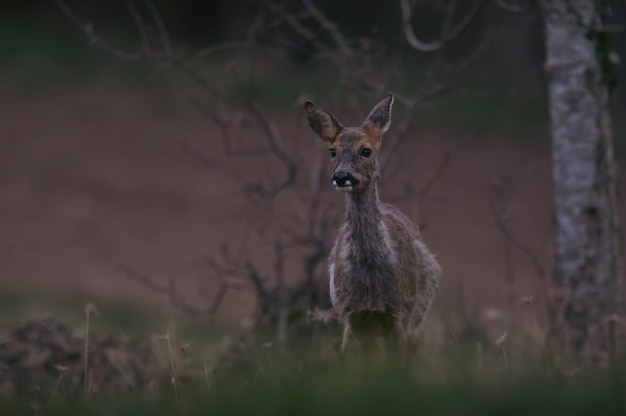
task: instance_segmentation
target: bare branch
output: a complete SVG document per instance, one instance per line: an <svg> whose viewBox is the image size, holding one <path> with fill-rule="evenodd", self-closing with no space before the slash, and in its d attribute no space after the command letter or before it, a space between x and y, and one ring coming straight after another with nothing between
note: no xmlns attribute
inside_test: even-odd
<svg viewBox="0 0 626 416"><path fill-rule="evenodd" d="M170 40L164 23L160 14L154 5L153 0L144 0L143 2L148 10L153 21L157 29L163 48L164 53L166 57L172 57L172 52Z"/></svg>
<svg viewBox="0 0 626 416"><path fill-rule="evenodd" d="M409 43L414 49L425 52L431 52L442 48L446 43L451 41L458 37L462 32L466 30L478 15L484 4L484 0L475 0L470 10L457 25L442 35L439 40L429 42L425 42L417 38L411 21L412 15L411 8L408 0L400 0L402 16L402 23L405 37ZM449 7L448 14L454 14L455 7ZM455 5L456 1L451 3ZM448 17L445 20L452 18Z"/></svg>
<svg viewBox="0 0 626 416"><path fill-rule="evenodd" d="M119 271L120 271L130 279L135 281L155 292L161 294L170 295L170 290L169 285L157 283L156 281L146 276L139 273L130 267L123 264L118 264L117 267Z"/></svg>
<svg viewBox="0 0 626 416"><path fill-rule="evenodd" d="M450 63L445 66L445 70L450 72L463 73L471 64L477 60L479 56L487 50L493 40L494 35L490 33L484 34L480 42L474 47L472 51L459 62Z"/></svg>
<svg viewBox="0 0 626 416"><path fill-rule="evenodd" d="M253 263L248 259L246 262L246 267L248 271L248 275L254 286L256 290L256 292L260 299L269 299L269 294L266 288L262 277L256 269Z"/></svg>
<svg viewBox="0 0 626 416"><path fill-rule="evenodd" d="M418 105L424 102L445 90L444 84L438 83L434 83L430 86L428 91L424 92L418 97L410 99L404 99L399 103L405 106L403 117L398 124L397 128L393 132L385 141L385 147L379 158L381 169L383 169L391 156L396 147L407 132L414 114L414 111Z"/></svg>
<svg viewBox="0 0 626 416"><path fill-rule="evenodd" d="M532 7L531 2L527 0L493 0L495 4L501 8L511 12L517 13L521 13L531 11Z"/></svg>
<svg viewBox="0 0 626 416"><path fill-rule="evenodd" d="M182 149L189 155L191 156L201 164L208 170L214 170L219 169L224 172L228 173L228 177L242 187L250 186L246 179L237 173L237 171L231 168L226 164L201 152L188 143L186 140L181 140L180 144Z"/></svg>
<svg viewBox="0 0 626 416"><path fill-rule="evenodd" d="M418 190L415 193L408 184L406 188L404 194L387 197L386 200L391 203L410 200L414 200L421 201L425 200L430 192L443 175L450 162L452 153L452 149L447 149L439 162L426 180Z"/></svg>
<svg viewBox="0 0 626 416"><path fill-rule="evenodd" d="M133 2L129 0L127 4L127 9L133 20L134 24L137 29L141 44L141 50L145 53L150 54L151 49L150 42L150 38L148 32L147 27L142 18L139 12L136 8Z"/></svg>
<svg viewBox="0 0 626 416"><path fill-rule="evenodd" d="M268 9L274 13L293 30L300 36L312 44L319 52L329 52L329 48L325 46L322 42L320 42L316 34L302 24L300 19L285 11L283 6L268 0L262 0L262 2Z"/></svg>
<svg viewBox="0 0 626 416"><path fill-rule="evenodd" d="M275 124L269 121L257 106L250 102L248 107L252 114L270 142L272 152L287 169L285 176L279 181L275 183L264 192L264 196L269 199L272 198L289 185L295 180L297 172L297 165L293 160L290 154L284 149L280 135L279 130Z"/></svg>
<svg viewBox="0 0 626 416"><path fill-rule="evenodd" d="M230 135L231 124L235 124L225 120L225 119L216 112L209 111L196 100L193 99L189 101L206 116L213 121L220 130L223 148L226 155L231 156L257 156L269 154L273 151L270 146L257 147L235 148L232 142L233 142L231 134Z"/></svg>
<svg viewBox="0 0 626 416"><path fill-rule="evenodd" d="M307 10L314 19L318 21L323 28L330 34L337 44L342 54L346 56L353 56L353 51L349 46L347 41L343 35L338 29L336 24L332 23L324 14L320 12L314 4L312 0L303 0L303 4L304 4Z"/></svg>
<svg viewBox="0 0 626 416"><path fill-rule="evenodd" d="M385 147L379 158L380 169L383 170L400 140L405 135L412 120L415 103L412 101L406 105L404 112L403 117L398 124L397 128L393 132L385 141Z"/></svg>
<svg viewBox="0 0 626 416"><path fill-rule="evenodd" d="M136 62L142 59L144 56L141 50L134 53L125 52L115 47L97 35L93 30L94 24L91 22L86 22L79 17L63 0L52 0L73 24L87 37L91 44L100 48L121 60Z"/></svg>
<svg viewBox="0 0 626 416"><path fill-rule="evenodd" d="M179 70L182 74L186 75L200 86L210 96L215 99L222 100L220 101L228 103L230 102L224 94L214 87L205 76L200 73L190 64L178 57L169 56L162 59L164 62L170 64L174 69Z"/></svg>
<svg viewBox="0 0 626 416"><path fill-rule="evenodd" d="M447 149L444 155L439 163L426 181L422 186L418 192L418 199L424 199L430 192L434 186L439 180L445 171L451 159L452 153L452 149Z"/></svg>
<svg viewBox="0 0 626 416"><path fill-rule="evenodd" d="M499 232L516 248L527 258L537 274L543 281L547 281L548 277L548 274L542 262L532 248L520 240L510 229L508 223L507 212L510 203L510 199L507 199L504 203L498 204L492 196L488 202L494 224Z"/></svg>
<svg viewBox="0 0 626 416"><path fill-rule="evenodd" d="M198 58L205 58L213 54L220 52L239 49L248 50L255 50L266 53L277 58L281 59L285 58L285 53L268 47L248 42L232 41L213 45L204 49L197 54Z"/></svg>
<svg viewBox="0 0 626 416"><path fill-rule="evenodd" d="M219 284L217 292L213 297L213 300L208 308L208 311L211 315L217 313L229 290L233 289L238 290L245 290L250 289L250 285L245 280L232 278L232 275L243 275L246 273L231 266L224 267L217 264L217 262L211 258L207 258L207 264L210 269L214 271L214 277L218 280ZM207 293L204 290L203 293ZM227 261L229 260L225 257Z"/></svg>
<svg viewBox="0 0 626 416"><path fill-rule="evenodd" d="M156 293L168 296L172 307L176 308L190 315L199 316L212 316L217 313L229 289L244 289L249 288L242 281L224 278L220 275L218 278L220 283L217 292L213 297L208 306L202 306L192 305L179 297L176 287L176 280L173 276L168 279L167 284L163 283L158 283L154 280L138 272L132 268L122 264L118 264L118 269L128 278L139 283L143 286Z"/></svg>
<svg viewBox="0 0 626 416"><path fill-rule="evenodd" d="M208 309L209 314L214 315L218 311L222 304L228 291L229 286L223 283L219 287L218 291Z"/></svg>

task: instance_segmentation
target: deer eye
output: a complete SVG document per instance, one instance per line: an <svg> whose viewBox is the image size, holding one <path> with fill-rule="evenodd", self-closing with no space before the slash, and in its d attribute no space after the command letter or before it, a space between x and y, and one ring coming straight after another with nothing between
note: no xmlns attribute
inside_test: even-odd
<svg viewBox="0 0 626 416"><path fill-rule="evenodd" d="M330 149L330 153L332 159L333 158L336 156L336 149Z"/></svg>
<svg viewBox="0 0 626 416"><path fill-rule="evenodd" d="M366 157L364 158L369 158L371 155L371 149L367 148L363 148L361 151L361 156Z"/></svg>

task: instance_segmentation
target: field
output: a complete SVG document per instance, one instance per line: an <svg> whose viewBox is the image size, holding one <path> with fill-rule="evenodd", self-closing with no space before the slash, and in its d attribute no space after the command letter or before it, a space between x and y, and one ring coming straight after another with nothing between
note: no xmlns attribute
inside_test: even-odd
<svg viewBox="0 0 626 416"><path fill-rule="evenodd" d="M58 415L65 414L372 414L391 413L476 414L619 414L626 404L626 374L622 363L601 354L593 364L553 363L545 357L547 276L552 266L552 193L545 96L528 94L465 96L422 110L383 175L382 200L392 200L423 228L424 239L444 267L442 286L425 328L424 341L414 368L407 373L393 371L381 362L341 364L335 355L336 327L304 322L308 330L293 336L285 349L275 344L271 330L247 332L258 306L253 290L229 291L216 315L192 317L179 309L167 292L152 289L129 275L129 268L163 286L175 280L179 297L200 306L218 289L205 261L226 243L238 243L263 219L263 211L253 210L224 165L250 178L271 171L271 161L232 159L222 148L219 129L192 104L197 95L193 88L159 68L123 67L91 52L81 56L84 46L68 40L43 42L41 33L10 50L2 64L0 116L0 414ZM309 163L322 150L309 131L297 101L303 92L312 94L323 81L269 70L251 93L273 117L298 161ZM271 255L261 231L246 242L263 272L272 269ZM406 188L422 188L444 160L449 160L427 194L418 200L402 198ZM343 199L328 189L322 191L322 200L335 221L343 215ZM281 206L284 217L299 209L298 195L306 194L306 175ZM287 253L288 284L301 279L300 248ZM220 163L209 170L186 152L181 144L188 142ZM84 351L91 351L92 378L84 383ZM316 284L326 287L325 265L318 266ZM235 131L236 137L252 137L256 132L243 125ZM18 26L4 25L7 34L21 30ZM210 70L223 70L221 61ZM618 150L624 145L618 131ZM626 206L622 191L620 211Z"/></svg>

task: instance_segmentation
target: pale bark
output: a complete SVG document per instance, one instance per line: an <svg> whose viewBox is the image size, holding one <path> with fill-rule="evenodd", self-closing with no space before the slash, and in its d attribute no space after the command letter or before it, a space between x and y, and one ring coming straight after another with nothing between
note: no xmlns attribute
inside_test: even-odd
<svg viewBox="0 0 626 416"><path fill-rule="evenodd" d="M598 33L603 23L597 8L605 6L602 2L591 0L541 0L546 38L546 70L550 102L551 130L555 195L556 245L556 274L566 293L563 315L565 343L576 352L581 352L585 347L606 350L606 335L602 325L603 318L619 309L618 295L622 277L622 269L618 237L618 215L616 207L616 180L609 106L609 92L601 61Z"/></svg>

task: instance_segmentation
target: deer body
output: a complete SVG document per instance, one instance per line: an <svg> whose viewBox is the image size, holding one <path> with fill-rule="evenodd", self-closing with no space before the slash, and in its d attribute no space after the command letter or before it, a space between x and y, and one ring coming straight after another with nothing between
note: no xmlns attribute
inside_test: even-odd
<svg viewBox="0 0 626 416"><path fill-rule="evenodd" d="M320 138L330 144L333 169L333 184L335 189L346 192L346 206L345 221L339 231L329 258L330 297L337 316L344 328L342 347L344 351L354 340L367 341L377 337L385 337L403 345L412 345L416 340L418 330L426 315L437 291L441 268L421 239L418 228L401 212L390 204L382 203L378 195L378 183L380 175L377 158L383 134L389 127L393 97L390 93L387 98L379 103L360 127L345 128L327 111L309 102L305 103L305 111L310 125Z"/></svg>

